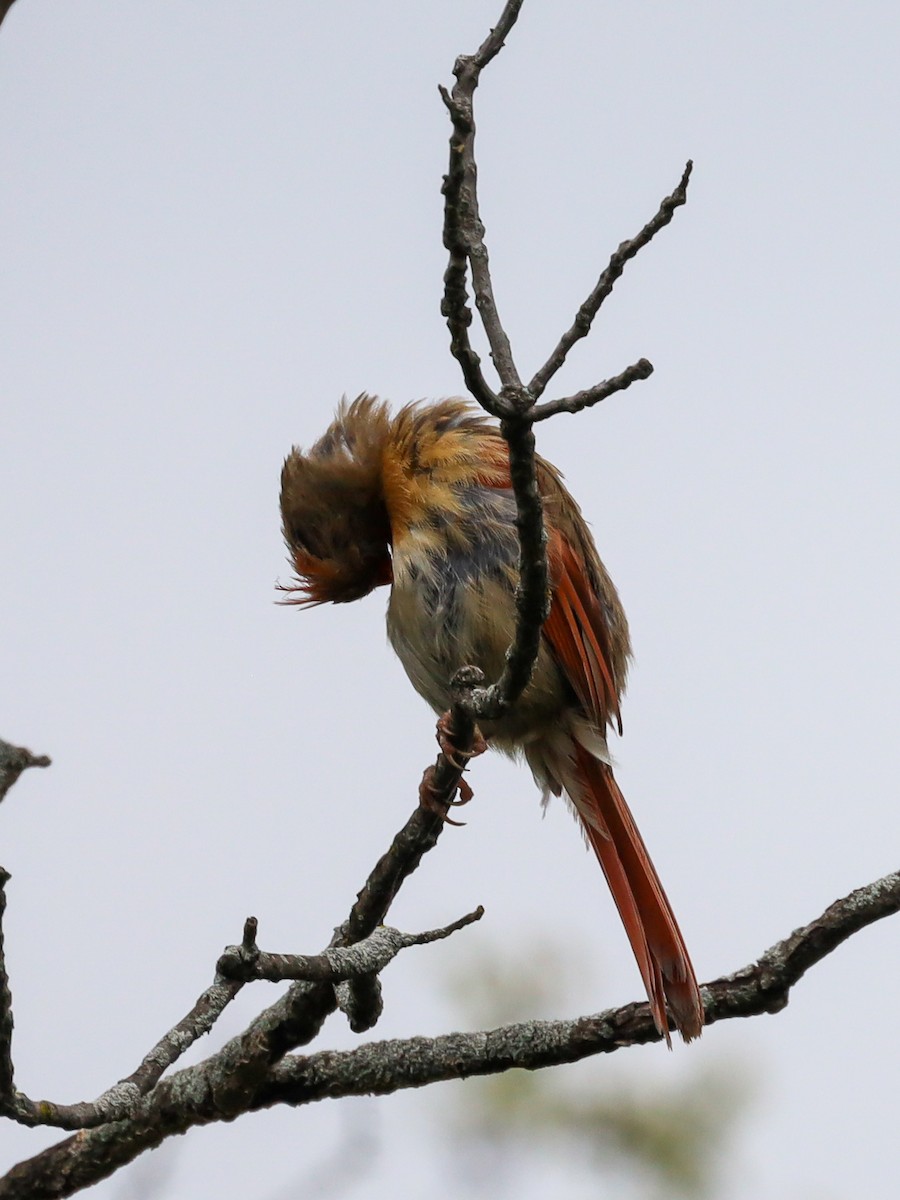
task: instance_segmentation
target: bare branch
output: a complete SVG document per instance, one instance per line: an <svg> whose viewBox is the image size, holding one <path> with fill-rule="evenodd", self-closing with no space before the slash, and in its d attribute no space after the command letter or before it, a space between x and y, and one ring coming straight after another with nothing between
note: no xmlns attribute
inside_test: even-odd
<svg viewBox="0 0 900 1200"><path fill-rule="evenodd" d="M373 971L346 979L336 985L335 990L338 1006L347 1016L351 1029L357 1033L365 1032L376 1024L383 1010L381 983L377 974ZM384 955L384 966L404 946L422 944L446 937L460 928L481 918L484 910L480 906L475 911L446 927L419 935L404 935L395 930L376 930L369 940L370 944L383 932L386 936L382 949L374 947L376 955Z"/></svg>
<svg viewBox="0 0 900 1200"><path fill-rule="evenodd" d="M566 397L536 405L531 411L530 416L536 422L563 412L575 413L600 402L615 393L626 389L634 382L648 378L653 372L653 366L646 358L642 358L617 375L590 388Z"/></svg>
<svg viewBox="0 0 900 1200"><path fill-rule="evenodd" d="M17 747L0 738L0 801L2 801L9 790L18 779L24 770L30 767L46 767L51 765L51 759L45 755L36 756L29 750L23 747Z"/></svg>
<svg viewBox="0 0 900 1200"><path fill-rule="evenodd" d="M498 681L477 697L478 719L495 719L514 705L528 684L537 658L544 623L549 613L549 574L546 553L546 534L543 522L543 507L536 476L535 441L530 421L515 417L501 422L501 431L509 447L510 475L517 506L516 525L519 544L519 579L515 595L517 618L515 639L507 652L503 673Z"/></svg>
<svg viewBox="0 0 900 1200"><path fill-rule="evenodd" d="M444 927L417 934L404 933L381 925L364 940L349 947L333 947L316 956L266 954L256 948L256 919L246 921L242 946L228 948L219 959L215 983L203 993L190 1013L161 1039L133 1073L92 1101L66 1105L34 1100L13 1091L10 1046L12 1026L11 1002L4 972L0 976L0 1029L7 1034L0 1041L0 1103L8 1115L27 1126L42 1125L71 1130L92 1128L134 1115L138 1101L155 1087L164 1073L202 1034L207 1033L244 984L251 980L285 981L290 980L325 983L366 980L370 991L377 982L373 978L403 949L437 941L480 919L484 911L481 907ZM351 1022L359 1032L375 1023L355 1012L360 1002L351 992L346 1003L355 1011ZM0 878L0 917L5 906L4 879ZM0 972L2 968L2 939L0 935Z"/></svg>
<svg viewBox="0 0 900 1200"><path fill-rule="evenodd" d="M165 1072L199 1037L208 1031L245 983L251 980L328 982L333 983L369 976L370 991L374 977L403 949L440 940L481 918L484 909L480 908L445 927L413 935L383 926L352 948L332 948L317 956L261 954L255 947L255 919L246 922L244 942L241 947L230 947L218 961L216 982L201 995L191 1012L159 1041L131 1075L115 1084L95 1100L68 1104L30 1100L26 1095L14 1092L11 1053L12 1012L5 973L0 974L0 1029L5 1034L0 1041L0 1106L7 1115L28 1126L43 1125L68 1130L93 1128L134 1115L140 1099L150 1093ZM351 1022L360 1032L375 1022L362 1023L359 1014ZM0 885L0 917L6 896Z"/></svg>
<svg viewBox="0 0 900 1200"><path fill-rule="evenodd" d="M655 234L671 221L676 209L687 202L687 188L693 165L689 159L676 189L662 201L656 214L633 239L624 241L619 245L589 296L578 310L572 326L562 337L545 364L536 372L529 385L529 390L535 402L540 397L550 380L560 369L573 345L589 333L594 319L603 302L611 292L615 283L623 273L626 263L651 241Z"/></svg>
<svg viewBox="0 0 900 1200"><path fill-rule="evenodd" d="M0 25L3 21L14 2L14 0L0 0Z"/></svg>
<svg viewBox="0 0 900 1200"><path fill-rule="evenodd" d="M451 331L451 348L461 365L467 385L486 410L499 417L510 415L516 410L503 396L498 397L488 388L468 339L468 328L472 318L468 308L465 282L466 264L471 268L476 302L489 343L494 364L504 389L521 390L521 381L514 362L508 337L498 315L477 196L477 172L474 155L475 125L473 111L473 97L482 70L498 53L518 16L522 0L508 0L497 24L473 56L458 56L454 68L456 83L451 91L439 89L453 124L450 148L450 167L444 182L445 208L444 243L451 255L445 278L445 298L442 309Z"/></svg>
<svg viewBox="0 0 900 1200"><path fill-rule="evenodd" d="M497 24L491 31L474 55L469 58L460 55L454 68L454 74L458 76L465 70L471 70L474 75L473 91L477 85L480 72L502 49L506 38L517 20L523 0L507 0Z"/></svg>
<svg viewBox="0 0 900 1200"><path fill-rule="evenodd" d="M369 936L384 920L395 897L403 882L418 866L423 855L433 848L445 826L440 817L418 807L394 838L388 851L379 859L359 893L348 917L336 931L331 946L346 946L354 944Z"/></svg>
<svg viewBox="0 0 900 1200"><path fill-rule="evenodd" d="M509 340L498 315L489 266L489 255L484 239L485 229L479 214L474 153L475 128L471 95L478 81L478 72L471 70L461 74L460 65L473 61L461 57L456 64L458 80L451 94L442 88L441 94L450 114L454 132L451 141L450 169L445 179L445 246L452 252L445 279L445 303L442 309L456 341L466 329L462 343L468 350L464 360L453 341L450 348L463 366L464 376L471 369L473 352L469 346L467 328L471 321L465 285L466 262L471 269L476 303L490 347L493 362L504 388L521 389L521 381L513 357ZM488 390L482 379L476 378L475 396L493 416L504 417L512 412L507 402Z"/></svg>
<svg viewBox="0 0 900 1200"><path fill-rule="evenodd" d="M263 955L256 946L257 923L254 917L245 922L242 945L223 956L215 981L200 997L189 1014L159 1041L134 1072L94 1100L65 1105L31 1099L14 1091L11 1049L12 1008L2 951L2 921L7 873L0 874L0 1109L20 1123L83 1131L137 1115L141 1100L155 1089L165 1071L214 1023L248 978L302 978L280 1000L260 1014L245 1033L228 1044L215 1059L221 1077L228 1080L238 1063L242 1082L231 1102L239 1111L272 1062L291 1049L310 1041L339 1002L351 1018L351 1025L358 1033L372 1026L381 1012L379 984L371 973L381 969L401 948L435 941L480 918L481 908L442 929L410 935L380 928L396 892L440 834L444 824L439 816L417 809L374 868L343 926L336 931L330 950L317 957ZM337 998L333 982L340 979L353 980ZM242 976L228 969L238 955L244 964ZM370 939L356 954L344 949ZM216 1097L222 1105L224 1089L221 1083Z"/></svg>
<svg viewBox="0 0 900 1200"><path fill-rule="evenodd" d="M444 278L444 296L440 307L451 335L451 352L460 364L467 389L489 413L497 413L500 399L489 385L482 372L480 357L472 347L468 331L472 321L472 312L468 305L466 242L460 227L460 198L464 176L462 152L462 143L455 142L456 132L454 128L450 152L450 169L442 188L445 199L444 244L450 255ZM442 90L446 104L450 97Z"/></svg>
<svg viewBox="0 0 900 1200"><path fill-rule="evenodd" d="M297 1047L309 1043L319 1032L324 1022L337 1006L336 988L326 983L301 981L293 984L284 996L262 1012L243 1033L234 1039L210 1062L218 1077L227 1080L231 1071L239 1068L243 1081L242 1087L226 1098L220 1085L217 1095L219 1103L227 1103L231 1112L239 1110L255 1081L264 1075L270 1064ZM381 857L360 891L348 917L335 931L330 944L332 948L350 946L369 936L384 920L392 903L404 880L417 868L423 855L433 848L445 825L439 815L419 807L395 837L388 851ZM357 994L354 1000L344 1003L347 993L342 993L342 1007L353 1010L351 1025L356 1030L370 1028L381 1011L374 993L378 990L367 979L347 985Z"/></svg>

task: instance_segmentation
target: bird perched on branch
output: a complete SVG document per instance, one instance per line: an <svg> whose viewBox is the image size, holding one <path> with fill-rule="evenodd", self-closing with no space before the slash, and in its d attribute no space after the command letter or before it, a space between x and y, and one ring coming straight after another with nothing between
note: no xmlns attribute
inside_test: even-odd
<svg viewBox="0 0 900 1200"><path fill-rule="evenodd" d="M284 532L297 578L289 600L302 606L354 601L381 585L391 584L387 621L389 638L415 688L439 714L450 708L450 680L460 665L476 665L490 679L498 678L515 631L518 545L506 442L485 416L460 399L406 406L393 416L384 401L364 394L351 403L343 402L325 434L305 453L295 447L283 466L281 501ZM620 706L630 651L627 622L616 590L600 559L586 522L557 470L538 456L537 479L544 506L552 600L531 681L515 706L481 731L493 747L525 758L544 794L566 795L604 872L636 958L658 1030L669 1040L667 1011L686 1042L701 1034L703 1011L694 971L678 925L629 809L614 779L606 736L607 725L621 727Z"/></svg>

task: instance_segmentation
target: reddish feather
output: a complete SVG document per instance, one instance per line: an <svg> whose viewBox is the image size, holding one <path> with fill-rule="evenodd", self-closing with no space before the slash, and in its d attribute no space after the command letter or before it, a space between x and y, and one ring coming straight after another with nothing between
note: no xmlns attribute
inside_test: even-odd
<svg viewBox="0 0 900 1200"><path fill-rule="evenodd" d="M592 714L599 729L603 731L613 715L621 733L621 723L618 696L609 664L608 636L600 604L588 583L586 569L562 534L554 529L549 536L548 556L554 589L551 611L544 628L544 632L565 669L567 677L587 711Z"/></svg>
<svg viewBox="0 0 900 1200"><path fill-rule="evenodd" d="M581 787L580 805L586 806L593 821L579 812L585 832L604 872L638 964L657 1027L670 1042L665 1004L667 1000L686 1041L700 1034L702 1026L702 1007L686 947L669 903L631 813L609 767L573 740L576 777ZM612 715L620 723L618 697L608 658L608 637L600 603L591 588L587 571L563 535L557 529L550 533L548 552L554 589L550 614L543 631L573 690L601 733Z"/></svg>
<svg viewBox="0 0 900 1200"><path fill-rule="evenodd" d="M647 991L654 1022L670 1044L665 1005L667 1000L685 1042L700 1035L702 1028L702 1005L686 946L669 903L633 817L609 767L575 743L576 774L583 787L583 797L601 828L597 829L582 817L585 833L601 865L634 952Z"/></svg>

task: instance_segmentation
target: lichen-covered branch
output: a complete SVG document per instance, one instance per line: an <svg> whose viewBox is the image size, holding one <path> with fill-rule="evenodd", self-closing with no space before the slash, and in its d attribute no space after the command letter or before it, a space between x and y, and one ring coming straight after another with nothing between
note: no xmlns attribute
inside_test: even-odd
<svg viewBox="0 0 900 1200"><path fill-rule="evenodd" d="M6 1096L5 1114L20 1123L31 1126L44 1125L67 1130L77 1130L95 1127L132 1115L140 1099L153 1089L166 1071L203 1035L210 1031L226 1007L243 987L243 981L229 978L217 971L213 984L203 992L189 1013L161 1038L132 1073L108 1089L93 1101L59 1104L47 1100L34 1101L24 1094L10 1089ZM3 1048L10 1054L9 1069L10 1086L12 1081L11 1043L6 1042ZM10 1035L12 1025L10 1008Z"/></svg>
<svg viewBox="0 0 900 1200"><path fill-rule="evenodd" d="M571 1062L600 1053L611 1053L627 1046L661 1040L646 1003L634 1003L596 1015L564 1021L528 1021L488 1031L450 1035L434 1039L416 1038L375 1043L339 1054L288 1057L272 1070L266 1102L304 1103L338 1095L379 1094L442 1080L497 1073L513 1067L531 1069ZM900 910L900 872L895 872L836 901L820 916L771 947L754 964L702 986L707 1026L726 1019L778 1013L787 1006L791 990L808 971L857 931Z"/></svg>
<svg viewBox="0 0 900 1200"><path fill-rule="evenodd" d="M353 1095L384 1094L441 1081L498 1073L514 1067L534 1070L661 1039L645 1002L571 1020L522 1022L486 1031L374 1042L349 1051L290 1056L259 1071L249 1070L238 1089L226 1051L162 1080L152 1093L141 1100L133 1116L65 1140L13 1168L0 1182L0 1200L59 1200L97 1182L168 1136L198 1125L279 1104L299 1105ZM792 987L814 966L860 929L900 910L900 871L859 889L830 906L818 917L770 948L755 963L702 987L707 1026L728 1019L780 1012L787 1004Z"/></svg>
<svg viewBox="0 0 900 1200"><path fill-rule="evenodd" d="M441 940L483 916L483 908L479 908L447 926L417 934L404 933L392 927L380 926L365 939L347 947L331 947L318 955L293 955L258 952L251 957L246 956L242 947L229 947L220 958L216 968L221 974L247 982L251 980L325 982L335 984L378 974L404 949Z"/></svg>

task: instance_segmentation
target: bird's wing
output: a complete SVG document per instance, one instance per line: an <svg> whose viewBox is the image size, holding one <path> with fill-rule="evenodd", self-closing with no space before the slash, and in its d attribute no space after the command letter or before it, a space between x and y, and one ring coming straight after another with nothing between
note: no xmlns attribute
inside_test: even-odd
<svg viewBox="0 0 900 1200"><path fill-rule="evenodd" d="M600 602L593 588L584 563L563 534L558 529L550 529L548 536L548 561L551 577L552 597L551 608L543 631L564 674L587 712L601 731L614 720L621 733L621 719L618 695L611 662L609 632Z"/></svg>

